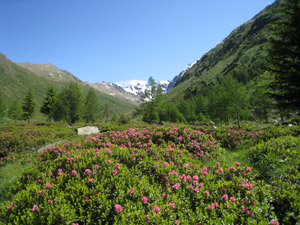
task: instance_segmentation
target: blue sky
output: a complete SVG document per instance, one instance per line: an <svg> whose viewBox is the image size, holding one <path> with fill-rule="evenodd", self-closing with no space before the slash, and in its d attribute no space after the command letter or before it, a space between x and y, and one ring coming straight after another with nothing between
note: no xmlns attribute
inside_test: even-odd
<svg viewBox="0 0 300 225"><path fill-rule="evenodd" d="M4 54L11 60L15 62L47 63L49 62L62 69L66 69L82 80L92 82L105 81L116 82L136 79L145 80L152 76L157 80L170 80L188 64L197 60L205 53L216 46L237 27L253 17L268 5L272 4L276 0L122 0L2 0L0 4L1 11L0 16L1 33L0 38L0 52Z"/></svg>

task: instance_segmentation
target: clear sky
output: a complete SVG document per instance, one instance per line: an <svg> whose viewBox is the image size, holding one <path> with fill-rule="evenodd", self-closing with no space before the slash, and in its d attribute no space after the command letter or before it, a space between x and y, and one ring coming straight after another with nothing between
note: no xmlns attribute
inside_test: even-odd
<svg viewBox="0 0 300 225"><path fill-rule="evenodd" d="M49 62L62 69L66 69L82 80L91 82L106 81L114 82L138 79L147 81L150 75L157 80L170 80L184 68L187 64L192 63L218 44L240 25L253 17L268 5L272 4L276 0L0 0L0 52L6 55L11 61L18 62L45 63Z"/></svg>

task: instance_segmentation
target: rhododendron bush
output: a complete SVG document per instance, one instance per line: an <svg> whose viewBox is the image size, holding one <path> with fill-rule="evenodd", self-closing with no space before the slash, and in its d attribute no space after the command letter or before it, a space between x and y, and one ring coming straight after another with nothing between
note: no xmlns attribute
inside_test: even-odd
<svg viewBox="0 0 300 225"><path fill-rule="evenodd" d="M83 139L75 139L49 148L38 154L30 169L26 170L13 188L13 196L11 200L0 205L0 221L6 224L156 224L278 224L273 206L270 186L257 179L252 169L236 161L233 165L227 165L217 162L213 164L209 163L224 153L221 143L212 133L183 128L179 129L172 127L130 128L126 130L104 132L97 135L87 136Z"/></svg>

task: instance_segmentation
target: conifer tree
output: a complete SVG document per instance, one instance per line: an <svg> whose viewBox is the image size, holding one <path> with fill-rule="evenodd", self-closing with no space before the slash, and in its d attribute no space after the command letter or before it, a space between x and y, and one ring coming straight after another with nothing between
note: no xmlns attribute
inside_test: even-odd
<svg viewBox="0 0 300 225"><path fill-rule="evenodd" d="M94 122L99 119L101 118L101 114L100 105L97 97L93 88L90 88L89 92L88 92L85 100L84 109L84 116L83 116L87 123L88 122Z"/></svg>
<svg viewBox="0 0 300 225"><path fill-rule="evenodd" d="M8 114L9 118L15 120L15 124L18 122L16 121L22 119L22 110L20 105L18 101L16 100L14 100L10 106L8 110Z"/></svg>
<svg viewBox="0 0 300 225"><path fill-rule="evenodd" d="M23 113L23 119L28 121L28 125L30 120L33 116L35 111L36 103L34 99L34 95L33 94L32 89L30 86L29 88L26 95L25 96L22 107Z"/></svg>
<svg viewBox="0 0 300 225"><path fill-rule="evenodd" d="M270 39L269 60L271 65L270 69L271 73L275 75L275 79L270 86L274 92L272 95L278 103L278 107L282 109L289 108L299 110L300 108L300 41L300 0L285 0L287 1L282 1L279 13L281 18L274 27L274 31L273 35Z"/></svg>
<svg viewBox="0 0 300 225"><path fill-rule="evenodd" d="M6 105L5 105L3 97L1 93L0 94L0 119L4 117L6 110Z"/></svg>
<svg viewBox="0 0 300 225"><path fill-rule="evenodd" d="M40 112L46 115L47 115L49 120L53 121L55 115L54 114L54 108L56 95L56 91L53 85L48 89L48 90L46 95L43 101L43 104L40 110Z"/></svg>

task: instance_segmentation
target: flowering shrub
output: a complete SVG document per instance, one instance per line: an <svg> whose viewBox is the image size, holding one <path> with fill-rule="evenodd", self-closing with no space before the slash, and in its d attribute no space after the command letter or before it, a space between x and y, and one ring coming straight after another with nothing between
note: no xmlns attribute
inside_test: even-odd
<svg viewBox="0 0 300 225"><path fill-rule="evenodd" d="M37 162L22 175L12 191L14 195L11 200L0 205L0 219L3 223L24 224L173 224L267 224L277 219L270 203L269 188L261 182L257 181L250 167L245 167L238 162L230 166L217 163L212 166L206 166L206 162L224 151L215 137L198 130L163 127L157 128L152 127L135 129L131 128L124 131L111 131L94 136L89 136L82 140L74 140L49 148L37 155Z"/></svg>

